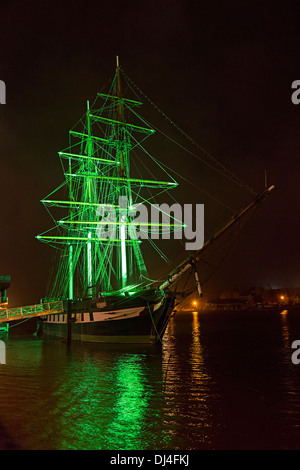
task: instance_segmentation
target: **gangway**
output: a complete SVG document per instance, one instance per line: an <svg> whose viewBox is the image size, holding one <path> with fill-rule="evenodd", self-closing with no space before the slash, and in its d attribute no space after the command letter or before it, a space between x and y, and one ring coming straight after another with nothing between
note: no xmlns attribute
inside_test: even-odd
<svg viewBox="0 0 300 470"><path fill-rule="evenodd" d="M59 313L64 313L63 301L54 301L52 302L44 303L21 307L13 308L0 309L0 324L4 322L8 322L16 320L21 320L27 318L32 318L47 315Z"/></svg>

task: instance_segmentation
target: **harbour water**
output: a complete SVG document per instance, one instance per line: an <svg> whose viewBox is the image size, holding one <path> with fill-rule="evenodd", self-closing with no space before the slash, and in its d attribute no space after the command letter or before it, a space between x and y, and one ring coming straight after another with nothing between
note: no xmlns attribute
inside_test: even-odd
<svg viewBox="0 0 300 470"><path fill-rule="evenodd" d="M179 312L171 319L162 344L157 346L121 346L72 343L70 347L59 340L14 334L12 329L7 336L0 337L6 344L6 364L0 364L0 449L39 450L136 450L291 449L300 449L300 365L293 364L291 343L300 337L300 310L271 310L269 311L229 312L202 311L196 312Z"/></svg>

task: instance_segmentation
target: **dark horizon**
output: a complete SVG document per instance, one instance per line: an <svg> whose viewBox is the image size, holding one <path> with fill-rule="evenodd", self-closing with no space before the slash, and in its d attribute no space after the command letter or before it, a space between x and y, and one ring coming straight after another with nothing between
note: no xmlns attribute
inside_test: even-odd
<svg viewBox="0 0 300 470"><path fill-rule="evenodd" d="M0 77L6 84L6 104L0 106L1 197L1 253L0 274L11 275L11 286L8 291L9 305L14 306L36 303L44 296L52 257L51 248L38 242L34 237L51 226L51 220L40 201L63 180L57 152L67 146L68 132L84 113L86 100L92 100L112 76L115 69L115 57L119 54L121 67L140 89L175 123L227 168L258 193L264 189L264 171L275 189L259 210L231 254L206 287L212 291L259 286L277 288L300 287L298 236L299 216L297 205L299 198L299 181L300 107L292 103L292 83L300 77L298 50L300 36L298 22L300 5L295 1L280 3L244 1L240 2L201 1L195 6L183 1L117 3L109 7L103 2L89 1L82 7L72 1L41 3L30 0L25 2L3 2L0 23L1 44ZM155 144L155 154L194 185L189 186L183 182L180 197L183 203L205 203L205 229L209 235L233 214L194 187L199 186L232 209L238 210L254 197L251 193L214 173L198 160L188 157L178 149L172 155L159 139ZM202 152L192 145L194 153Z"/></svg>

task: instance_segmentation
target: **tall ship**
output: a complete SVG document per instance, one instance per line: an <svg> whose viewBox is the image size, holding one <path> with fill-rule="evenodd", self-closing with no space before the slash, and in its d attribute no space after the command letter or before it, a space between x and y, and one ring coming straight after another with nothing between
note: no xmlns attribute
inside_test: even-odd
<svg viewBox="0 0 300 470"><path fill-rule="evenodd" d="M58 153L64 173L63 182L41 201L52 217L54 224L50 229L38 235L37 239L54 247L53 271L47 295L41 302L43 306L59 302L61 307L54 312L40 317L43 334L64 338L71 333L72 340L111 343L155 343L161 341L178 299L190 292L177 290L178 282L187 272L192 273L193 285L201 295L201 279L197 267L213 243L261 202L273 187L267 188L199 248L186 254L185 258L159 281L152 280L147 268L142 249L144 243L154 244L158 237L182 232L184 225L181 219L174 216L165 218L155 203L155 195L174 192L178 184L162 164L147 152L144 142L154 134L155 130L138 114L142 102L124 97L122 91L121 69L117 58L116 70L108 93L98 93L93 103L87 102L85 114L69 133L69 146ZM159 179L151 169L151 177L141 176L143 168L149 170L147 159L158 169ZM140 166L132 168L132 157L139 149L146 158L140 161ZM140 216L145 207L157 210L156 217L149 219Z"/></svg>

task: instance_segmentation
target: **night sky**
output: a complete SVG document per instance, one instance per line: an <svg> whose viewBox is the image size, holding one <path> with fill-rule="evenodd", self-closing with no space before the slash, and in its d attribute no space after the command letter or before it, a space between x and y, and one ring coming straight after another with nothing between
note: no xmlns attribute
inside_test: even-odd
<svg viewBox="0 0 300 470"><path fill-rule="evenodd" d="M38 302L45 292L52 252L48 246L38 242L34 237L51 226L51 220L40 201L63 180L57 152L68 145L68 131L84 113L87 99L92 100L114 74L115 56L119 55L122 68L133 81L167 116L226 167L257 192L264 189L264 170L267 169L268 182L277 188L259 210L236 247L234 252L211 282L216 289L247 288L257 284L266 287L300 287L299 213L300 191L300 107L291 103L292 82L300 78L300 5L298 1L191 1L187 0L117 1L40 1L2 0L0 7L0 79L6 82L7 104L0 106L1 204L0 255L0 274L11 274L12 282L8 294L11 307ZM250 193L213 173L198 160L184 155L178 148L171 156L162 143L162 155L155 146L155 154L168 165L236 210L253 198ZM210 233L232 215L191 186L184 185L181 194L183 203L197 202L205 204L206 232ZM194 145L193 152L201 154Z"/></svg>

